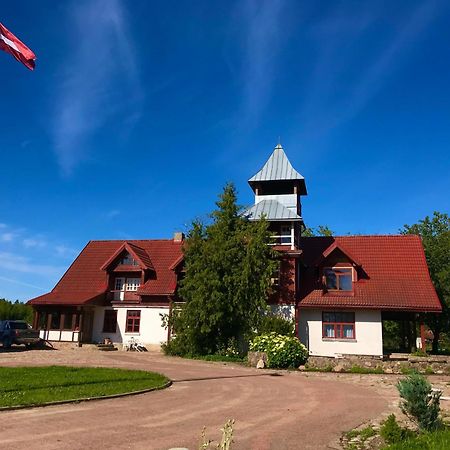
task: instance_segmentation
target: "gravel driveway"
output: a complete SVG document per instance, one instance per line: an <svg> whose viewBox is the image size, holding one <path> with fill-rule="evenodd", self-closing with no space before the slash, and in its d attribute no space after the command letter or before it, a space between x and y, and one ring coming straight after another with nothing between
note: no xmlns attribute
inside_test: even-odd
<svg viewBox="0 0 450 450"><path fill-rule="evenodd" d="M380 377L290 372L261 371L233 364L211 363L166 357L158 353L101 352L79 349L75 350L38 351L0 353L0 366L63 364L85 366L100 366L145 369L163 373L175 382L167 390L116 399L14 411L0 413L0 448L5 449L167 449L173 447L187 447L192 450L197 448L202 427L207 426L207 437L218 440L220 428L228 418L236 419L233 449L314 449L327 448L338 439L341 433L392 409L397 401L394 383L380 383Z"/></svg>

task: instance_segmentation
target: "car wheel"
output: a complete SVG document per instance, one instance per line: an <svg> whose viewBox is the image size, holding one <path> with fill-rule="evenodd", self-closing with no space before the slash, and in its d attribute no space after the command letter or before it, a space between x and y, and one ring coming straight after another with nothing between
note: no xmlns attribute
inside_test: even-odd
<svg viewBox="0 0 450 450"><path fill-rule="evenodd" d="M3 347L7 349L9 349L11 347L12 343L10 339L8 338L6 338L3 342Z"/></svg>

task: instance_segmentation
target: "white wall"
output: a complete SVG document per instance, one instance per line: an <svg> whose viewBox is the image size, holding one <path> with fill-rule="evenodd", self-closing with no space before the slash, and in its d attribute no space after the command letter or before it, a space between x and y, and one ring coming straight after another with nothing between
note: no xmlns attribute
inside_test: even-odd
<svg viewBox="0 0 450 450"><path fill-rule="evenodd" d="M299 309L299 338L308 348L311 355L316 356L329 356L333 357L346 354L382 356L383 352L382 339L382 328L381 311L365 310L355 310L355 340L327 340L322 338L322 310Z"/></svg>
<svg viewBox="0 0 450 450"><path fill-rule="evenodd" d="M102 342L105 338L109 338L115 343L126 343L132 336L138 341L146 345L151 344L159 344L167 341L167 331L162 325L160 314L168 314L170 307L163 307L137 306L129 305L129 307L96 307L94 316L93 335L93 342ZM126 310L141 310L140 329L139 333L128 333L125 331L126 327ZM104 309L113 309L117 310L117 326L116 333L102 333L103 326L104 314Z"/></svg>
<svg viewBox="0 0 450 450"><path fill-rule="evenodd" d="M294 321L295 319L295 305L270 305L270 309L272 313L272 314L277 315L284 318L285 319Z"/></svg>
<svg viewBox="0 0 450 450"><path fill-rule="evenodd" d="M78 342L78 331L71 331L63 330L65 331L53 330L40 330L40 338L51 341L61 341L74 342Z"/></svg>

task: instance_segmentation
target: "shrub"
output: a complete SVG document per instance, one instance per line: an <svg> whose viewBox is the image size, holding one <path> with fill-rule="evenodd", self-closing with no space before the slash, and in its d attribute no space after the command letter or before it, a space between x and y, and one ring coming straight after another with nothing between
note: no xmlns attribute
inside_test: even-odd
<svg viewBox="0 0 450 450"><path fill-rule="evenodd" d="M414 433L410 430L406 428L402 428L398 423L394 414L390 414L386 420L382 424L380 430L380 434L387 444L394 444L410 438L414 436Z"/></svg>
<svg viewBox="0 0 450 450"><path fill-rule="evenodd" d="M180 339L175 336L170 339L169 342L161 344L161 348L164 354L174 356L186 356L189 350L184 339Z"/></svg>
<svg viewBox="0 0 450 450"><path fill-rule="evenodd" d="M267 353L268 361L268 367L273 368L296 368L300 365L305 363L308 357L308 352L306 348L296 337L290 336L285 336L272 332L255 337L250 343L250 351L259 351Z"/></svg>
<svg viewBox="0 0 450 450"><path fill-rule="evenodd" d="M403 400L400 405L403 412L407 415L418 425L420 430L431 431L435 430L441 427L442 423L439 417L440 407L440 398L441 394L432 390L431 384L427 381L425 377L417 373L412 373L406 378L398 382L397 387L401 397Z"/></svg>
<svg viewBox="0 0 450 450"><path fill-rule="evenodd" d="M268 314L263 316L260 324L258 328L258 334L266 334L274 332L280 335L294 336L294 322L290 320L287 320L282 317Z"/></svg>

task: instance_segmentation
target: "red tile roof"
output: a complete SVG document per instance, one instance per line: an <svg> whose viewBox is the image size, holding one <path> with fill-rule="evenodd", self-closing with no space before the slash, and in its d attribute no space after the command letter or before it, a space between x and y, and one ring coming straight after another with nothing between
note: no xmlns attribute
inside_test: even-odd
<svg viewBox="0 0 450 450"><path fill-rule="evenodd" d="M359 308L389 310L398 310L440 312L442 308L430 278L421 241L418 236L411 235L367 236L323 237L302 238L300 246L303 251L302 260L307 267L300 280L300 307L307 308ZM327 250L336 244L343 252L353 256L361 266L360 270L362 276L354 284L354 290L351 296L342 291L335 295L323 291L318 270L314 265L321 260L321 256L327 255Z"/></svg>
<svg viewBox="0 0 450 450"><path fill-rule="evenodd" d="M176 273L169 267L182 256L182 242L175 242L171 240L132 240L128 241L116 240L109 241L90 241L75 260L51 292L39 297L32 299L29 303L37 305L53 304L76 305L95 302L103 298L107 289L107 272L102 267L124 244L128 244L137 254L139 251L139 258L144 259L146 264L150 263L156 274L156 279L150 279L141 288L139 293L147 295L169 295L174 293L176 288Z"/></svg>

